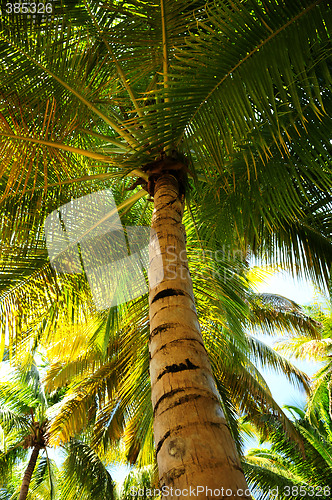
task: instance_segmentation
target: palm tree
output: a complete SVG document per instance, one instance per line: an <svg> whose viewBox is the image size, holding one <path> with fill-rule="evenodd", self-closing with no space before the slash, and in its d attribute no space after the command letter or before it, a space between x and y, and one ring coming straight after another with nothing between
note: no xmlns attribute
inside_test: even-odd
<svg viewBox="0 0 332 500"><path fill-rule="evenodd" d="M38 371L32 365L32 369L23 376L19 371L15 372L10 381L2 382L0 386L0 399L1 403L0 410L1 425L3 430L6 444L3 449L1 455L1 462L5 465L2 469L2 474L1 483L5 484L11 471L11 467L26 454L21 451L30 449L31 453L21 483L19 493L19 500L26 500L31 480L37 464L39 455L42 450L46 450L48 438L47 430L48 422L46 415L46 410L48 406L46 398L39 381L39 376ZM51 465L46 453L46 468L43 475L49 476L50 482L50 487L52 490L52 476L51 471L47 472Z"/></svg>
<svg viewBox="0 0 332 500"><path fill-rule="evenodd" d="M159 494L156 470L150 466L131 471L126 477L122 486L119 497L120 497L120 500L130 500L134 494L135 495L139 494L140 498L146 500L149 498L158 498Z"/></svg>
<svg viewBox="0 0 332 500"><path fill-rule="evenodd" d="M326 396L328 396L328 407L330 416L332 419L332 383L331 372L332 368L331 361L331 349L332 345L331 332L332 321L331 310L331 300L323 296L315 303L306 307L306 311L314 318L320 326L318 330L319 335L317 339L310 338L302 332L296 335L291 339L286 339L275 344L274 348L287 356L291 356L295 359L311 361L322 364L313 377L314 381L308 404L308 418L311 423L316 422L316 410L325 403Z"/></svg>
<svg viewBox="0 0 332 500"><path fill-rule="evenodd" d="M111 476L106 467L104 457L100 457L90 446L88 436L82 433L74 437L62 447L61 466L57 466L55 462L49 458L49 449L51 445L49 438L49 430L56 407L60 402L65 392L63 388L46 397L39 371L34 362L28 371L18 368L12 369L5 382L0 383L0 414L1 430L3 434L3 442L0 455L1 470L0 481L0 498L17 498L23 500L33 498L54 500L62 498L68 500L80 498L87 500L97 498L106 498L110 500L114 498L114 483ZM23 477L20 476L22 465L25 467ZM30 456L26 453L31 450Z"/></svg>
<svg viewBox="0 0 332 500"><path fill-rule="evenodd" d="M322 302L321 297L318 301L305 309L315 320L318 327L318 338L314 339L300 332L290 339L283 340L275 345L275 349L291 356L297 359L321 362L322 366L313 377L314 381L311 392L308 397L306 408L306 412L292 406L286 407L295 417L295 425L297 432L303 437L303 449L290 441L276 422L268 422L268 432L265 436L272 444L271 448L250 450L246 459L246 474L252 487L257 488L261 491L257 498L264 498L268 490L276 492L279 498L309 498L316 494L325 498L330 498L331 473L332 469L331 454L331 428L331 365L330 360L331 340L330 336L331 326L330 301Z"/></svg>
<svg viewBox="0 0 332 500"><path fill-rule="evenodd" d="M293 500L308 499L317 496L326 499L331 498L332 450L332 432L331 421L326 405L324 412L320 406L316 424L310 424L305 414L301 409L293 407L287 407L296 416L295 425L303 440L303 447L302 451L294 442L289 440L278 426L270 422L270 439L272 443L271 448L261 448L249 450L244 463L244 467L249 483L257 495L258 500L265 498L270 494L281 500L289 498Z"/></svg>
<svg viewBox="0 0 332 500"><path fill-rule="evenodd" d="M5 238L17 244L3 260L10 286L21 279L18 270L37 271L46 260L39 232L45 216L56 203L52 194L68 185L81 187L85 183L129 176L139 177L133 188L142 184L155 203L151 226L149 283L151 396L154 412L154 433L161 485L178 488L203 485L212 490L222 487L247 490L242 469L225 420L198 323L187 259L182 219L188 192L188 173L196 183L193 196L202 213L218 212L201 232L209 249L217 251L221 228L230 243L244 251L261 249L273 255L269 242L262 248L267 233L275 235L283 260L289 260L289 249L294 250L295 266L300 264L319 281L327 278L330 265L328 228L322 218L314 220L307 214L309 202L327 196L330 186L329 148L330 73L328 28L331 17L330 3L310 0L269 4L257 1L208 2L196 1L120 2L106 1L101 5L86 0L57 7L48 19L3 11L0 45L1 64L7 79L0 82L2 155L1 184ZM127 208L146 192L138 190L126 203ZM33 229L27 236L29 226L21 228L27 220ZM37 213L38 188L42 190ZM324 207L316 210L325 214Z"/></svg>
<svg viewBox="0 0 332 500"><path fill-rule="evenodd" d="M68 500L82 499L87 500L92 500L96 498L113 500L116 498L115 485L110 473L107 468L105 457L98 455L91 447L89 441L89 437L81 434L81 436L74 438L63 448L66 454L65 459L61 466L59 473L59 499Z"/></svg>

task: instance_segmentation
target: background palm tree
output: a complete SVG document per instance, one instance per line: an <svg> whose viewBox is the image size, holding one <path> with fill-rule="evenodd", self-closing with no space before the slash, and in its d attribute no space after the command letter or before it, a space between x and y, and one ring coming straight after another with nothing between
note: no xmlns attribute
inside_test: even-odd
<svg viewBox="0 0 332 500"><path fill-rule="evenodd" d="M315 421L317 408L326 404L326 397L328 397L328 412L332 415L331 358L332 341L331 336L332 328L331 305L331 299L319 293L317 302L311 305L306 307L307 312L317 321L320 326L319 331L319 337L315 339L309 338L304 333L297 334L291 339L286 339L275 344L274 348L278 351L283 353L287 356L291 356L295 359L312 361L318 363L318 370L313 376L314 381L312 389L312 393L308 401L308 417L310 422Z"/></svg>
<svg viewBox="0 0 332 500"><path fill-rule="evenodd" d="M134 494L139 494L142 499L146 500L149 498L159 498L158 483L158 475L156 470L151 466L131 471L126 477L123 483L120 494L120 500L130 500Z"/></svg>
<svg viewBox="0 0 332 500"><path fill-rule="evenodd" d="M296 415L295 425L304 442L302 450L293 442L288 439L277 424L270 421L270 435L271 447L254 449L250 450L245 459L244 468L249 482L257 499L266 498L273 493L274 497L282 500L288 498L295 500L311 498L316 495L327 500L331 495L331 485L332 463L331 458L332 446L331 421L325 400L325 410L320 406L317 410L317 419L315 424L310 424L306 415L301 409L293 407L286 407Z"/></svg>
<svg viewBox="0 0 332 500"><path fill-rule="evenodd" d="M315 339L310 339L304 334L296 335L291 339L287 339L279 342L275 345L276 349L297 359L320 362L321 366L313 378L312 390L307 398L306 412L296 407L286 406L295 418L295 425L297 432L303 437L303 449L290 441L277 423L271 419L266 423L268 431L263 438L271 442L271 447L267 449L262 448L250 450L246 458L246 474L251 485L259 491L257 498L263 498L272 490L277 493L277 498L309 498L316 494L326 498L330 497L331 473L332 469L331 454L332 449L331 436L331 390L330 341L331 325L330 302L319 295L315 303L305 308L315 319L319 329L319 336Z"/></svg>
<svg viewBox="0 0 332 500"><path fill-rule="evenodd" d="M0 458L1 462L1 494L0 498L26 500L58 500L62 499L71 500L78 499L91 500L97 498L113 499L115 494L114 485L112 478L105 465L104 456L100 458L90 445L88 436L82 433L74 437L61 448L61 452L58 458L58 465L49 456L49 450L51 445L49 441L49 429L53 416L56 412L56 407L60 402L65 392L65 388L61 388L46 397L39 372L34 362L29 370L13 369L5 381L0 384L0 414L1 420L2 442ZM23 480L22 477L22 467L24 467Z"/></svg>
<svg viewBox="0 0 332 500"><path fill-rule="evenodd" d="M22 450L31 451L19 489L19 500L26 500L31 480L38 462L38 458L41 451L45 451L46 457L38 466L37 470L41 475L40 468L44 470L43 475L49 482L50 492L53 487L53 474L46 450L48 439L47 429L48 421L46 414L48 403L39 380L39 374L34 364L24 375L21 371L14 372L10 381L2 382L0 386L0 406L1 426L4 438L4 444L1 454L2 465L1 470L1 482L4 486L10 478L13 465L28 454Z"/></svg>
<svg viewBox="0 0 332 500"><path fill-rule="evenodd" d="M175 244L178 257L185 246L181 224L188 172L195 181L195 194L199 209L205 214L212 208L217 214L200 240L212 250L218 249L218 235L209 239L219 219L228 221L222 227L230 245L245 252L262 250L273 257L274 251L269 241L262 247L268 232L280 244L282 260L289 260L294 250L294 268L300 265L318 281L327 280L330 266L327 218L312 220L306 211L311 200L326 196L330 189L329 140L330 77L329 55L331 10L328 2L306 1L278 3L274 7L256 2L209 3L160 0L160 5L151 2L119 5L109 1L100 6L93 2L69 3L48 20L27 21L27 17L4 15L0 44L1 63L8 76L0 85L3 102L0 134L3 139L1 185L4 218L11 244L15 241L17 247L5 253L4 264L10 287L13 283L12 266L37 270L45 262L40 227L54 200L54 192L68 184L80 186L87 182L126 175L137 176L154 198L155 214L152 224L158 236L162 255L167 259L167 244ZM169 294L167 280L151 292L150 303L158 301L157 314L165 305L169 319L171 305L180 312L166 335L176 342L164 344L168 353L181 339L182 347L163 357L159 335L153 335L151 363L152 397L155 410L156 439L162 483L181 487L202 473L209 488L219 484L220 477L230 476L230 485L244 484L237 457L222 416L216 423L213 416L220 411L211 371L203 346L200 353L193 346L202 344L193 305L189 276L172 284L179 293ZM188 396L189 386L202 402L202 411L190 425L163 426L160 402L175 396L173 403L165 405L169 423L178 419L169 415L181 408L182 415L193 415L183 409L184 402L164 387L159 390L167 378ZM214 456L216 439L214 431L219 425L220 456L215 455L215 463L226 453L230 470L208 473L208 458L203 459L200 441L211 447L208 456ZM180 325L183 318L189 323L185 329L195 323L194 344L181 338ZM25 241L18 213L23 213L35 229ZM199 373L210 381L202 390L193 383ZM156 317L151 329L155 334L167 324ZM46 192L35 215L38 187ZM205 404L207 393L211 404L211 415L204 420ZM184 472L182 462L183 446L188 453ZM202 464L189 459L192 444L192 456L200 457ZM196 427L207 435L196 440ZM166 197L173 211L163 205L162 196ZM315 241L313 258L308 241ZM175 271L187 266L185 259ZM8 212L17 215L8 222ZM145 193L136 193L132 202ZM49 274L42 273L43 278L49 281ZM319 211L325 215L326 204ZM177 453L167 453L168 446ZM185 317L180 311L187 308Z"/></svg>

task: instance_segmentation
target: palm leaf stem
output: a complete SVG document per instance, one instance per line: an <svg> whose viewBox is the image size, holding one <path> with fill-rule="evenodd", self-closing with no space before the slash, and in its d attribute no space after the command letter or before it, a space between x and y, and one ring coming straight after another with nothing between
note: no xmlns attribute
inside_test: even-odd
<svg viewBox="0 0 332 500"><path fill-rule="evenodd" d="M94 152L71 146L61 143L39 139L31 137L27 137L19 135L0 132L0 136L9 138L10 139L19 140L29 142L40 145L44 145L50 147L77 154L96 160L98 160L107 163L111 163L112 159L109 157Z"/></svg>
<svg viewBox="0 0 332 500"><path fill-rule="evenodd" d="M161 0L161 9L162 31L162 35L163 41L162 39L163 51L163 72L164 88L167 89L168 87L168 55L167 40L166 21L166 17L165 0ZM170 102L169 97L165 97L165 102Z"/></svg>

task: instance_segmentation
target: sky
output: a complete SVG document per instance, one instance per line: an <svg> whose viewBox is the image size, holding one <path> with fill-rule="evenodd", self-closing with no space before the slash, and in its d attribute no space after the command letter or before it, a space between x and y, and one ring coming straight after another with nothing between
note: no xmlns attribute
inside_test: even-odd
<svg viewBox="0 0 332 500"><path fill-rule="evenodd" d="M296 281L287 271L277 271L270 275L265 277L265 281L258 286L258 291L262 293L268 292L282 295L296 302L301 305L307 305L312 302L316 291L313 285L307 281L298 279Z"/></svg>

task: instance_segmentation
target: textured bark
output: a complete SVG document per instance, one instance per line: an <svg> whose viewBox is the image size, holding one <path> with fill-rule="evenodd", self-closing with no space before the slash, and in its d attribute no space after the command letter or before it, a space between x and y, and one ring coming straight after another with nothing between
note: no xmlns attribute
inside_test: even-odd
<svg viewBox="0 0 332 500"><path fill-rule="evenodd" d="M29 463L25 471L22 482L19 498L19 500L25 500L28 494L29 487L32 475L35 468L40 449L40 446L36 445L33 449L30 458Z"/></svg>
<svg viewBox="0 0 332 500"><path fill-rule="evenodd" d="M185 247L185 232L182 224L183 204L179 196L178 182L174 176L167 173L157 179L154 195L154 208L150 244L150 265L149 272L150 294L150 369L154 415L154 432L161 487L165 487L163 498L183 499L192 496L201 499L219 498L240 499L250 499L249 493L237 452L223 413L208 357L204 347L196 312Z"/></svg>

